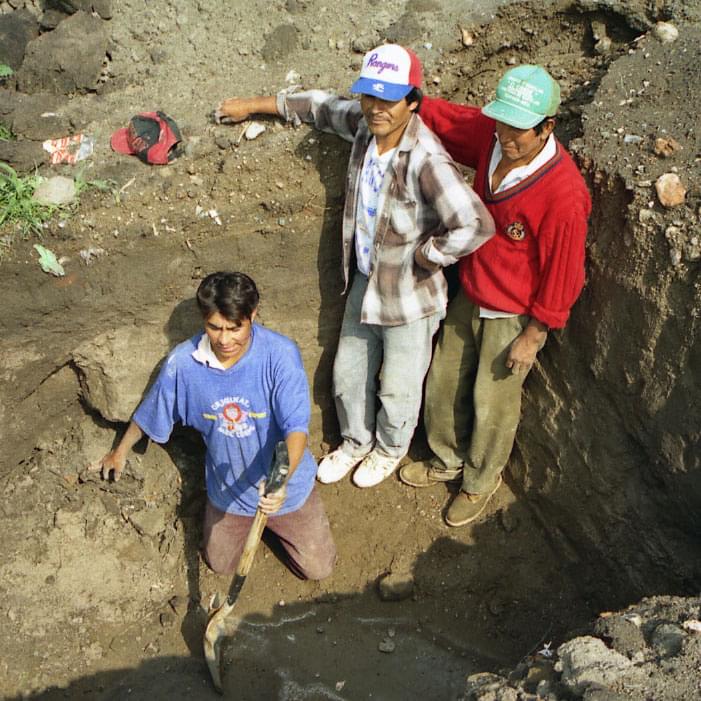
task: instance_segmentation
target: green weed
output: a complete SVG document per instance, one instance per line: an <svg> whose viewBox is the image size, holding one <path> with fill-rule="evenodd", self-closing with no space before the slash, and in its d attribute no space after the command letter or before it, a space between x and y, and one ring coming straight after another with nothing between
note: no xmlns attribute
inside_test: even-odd
<svg viewBox="0 0 701 701"><path fill-rule="evenodd" d="M89 165L80 167L77 171L74 177L74 181L76 186L76 194L78 198L84 192L93 189L97 190L101 192L117 194L117 183L109 179L88 179L85 172L92 164Z"/></svg>
<svg viewBox="0 0 701 701"><path fill-rule="evenodd" d="M23 235L27 235L32 232L41 236L44 222L48 221L58 208L56 205L46 205L38 203L32 196L37 186L44 179L37 175L19 176L13 168L7 164L0 162L0 228L5 224L17 224Z"/></svg>
<svg viewBox="0 0 701 701"><path fill-rule="evenodd" d="M0 62L0 79L5 78L11 76L14 72L12 68L8 65Z"/></svg>
<svg viewBox="0 0 701 701"><path fill-rule="evenodd" d="M14 139L14 135L10 129L1 122L0 123L0 140L7 141Z"/></svg>

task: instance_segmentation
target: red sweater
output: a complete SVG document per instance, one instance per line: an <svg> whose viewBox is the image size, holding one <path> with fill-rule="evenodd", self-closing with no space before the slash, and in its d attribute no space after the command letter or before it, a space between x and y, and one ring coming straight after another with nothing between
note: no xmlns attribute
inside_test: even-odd
<svg viewBox="0 0 701 701"><path fill-rule="evenodd" d="M486 205L496 222L496 234L475 252L459 260L459 275L464 292L474 303L490 309L530 315L553 329L563 327L584 283L584 245L591 202L584 180L570 156L558 141L556 155L530 176L513 187L494 195L490 191L488 169L495 141L495 121L482 114L478 108L458 105L439 99L424 98L420 111L421 118L436 133L455 160L476 170L474 189Z"/></svg>

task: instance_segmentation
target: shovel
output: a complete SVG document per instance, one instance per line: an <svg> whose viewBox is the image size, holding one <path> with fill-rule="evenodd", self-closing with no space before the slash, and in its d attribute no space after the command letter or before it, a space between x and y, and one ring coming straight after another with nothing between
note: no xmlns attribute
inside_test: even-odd
<svg viewBox="0 0 701 701"><path fill-rule="evenodd" d="M220 665L220 643L226 632L226 620L234 607L252 565L257 548L267 521L267 516L258 508L246 540L244 548L232 581L224 604L212 611L204 635L204 653L214 686L218 692L222 693ZM278 491L285 484L289 470L289 457L286 443L281 441L277 444L271 470L265 486L265 495ZM234 634L235 630L229 630L229 635Z"/></svg>

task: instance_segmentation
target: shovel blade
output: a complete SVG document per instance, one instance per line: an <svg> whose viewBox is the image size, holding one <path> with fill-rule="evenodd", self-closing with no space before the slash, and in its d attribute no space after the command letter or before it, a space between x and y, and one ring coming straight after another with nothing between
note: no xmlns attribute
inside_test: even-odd
<svg viewBox="0 0 701 701"><path fill-rule="evenodd" d="M233 607L224 604L213 612L206 627L203 644L205 659L215 688L220 694L223 693L220 668L221 641L226 633L226 619Z"/></svg>

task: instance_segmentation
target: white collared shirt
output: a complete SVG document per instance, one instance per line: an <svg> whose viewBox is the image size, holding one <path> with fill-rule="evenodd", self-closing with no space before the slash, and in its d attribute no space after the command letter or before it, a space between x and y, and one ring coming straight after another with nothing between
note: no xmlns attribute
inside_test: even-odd
<svg viewBox="0 0 701 701"><path fill-rule="evenodd" d="M554 134L550 134L542 150L530 163L513 169L506 174L496 190L492 194L500 193L515 186L535 172L556 155L557 151ZM502 157L501 146L497 138L490 162L488 172L488 178L490 190L493 175ZM507 318L518 316L517 314L480 307L480 318Z"/></svg>
<svg viewBox="0 0 701 701"><path fill-rule="evenodd" d="M213 352L208 335L205 333L201 338L196 349L191 354L196 361L211 368L222 370L228 369L224 367Z"/></svg>

